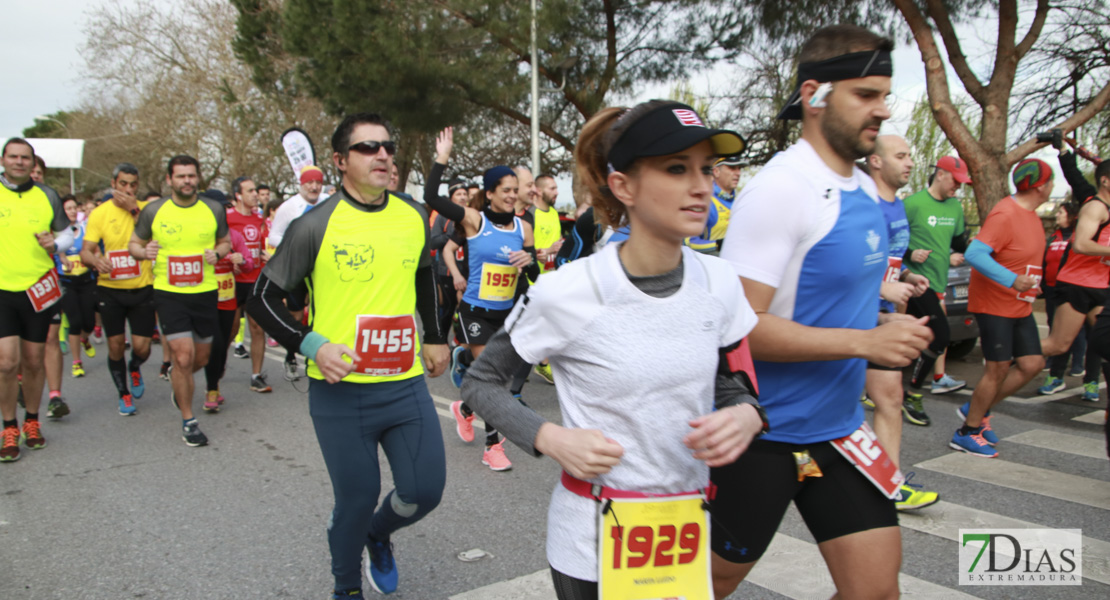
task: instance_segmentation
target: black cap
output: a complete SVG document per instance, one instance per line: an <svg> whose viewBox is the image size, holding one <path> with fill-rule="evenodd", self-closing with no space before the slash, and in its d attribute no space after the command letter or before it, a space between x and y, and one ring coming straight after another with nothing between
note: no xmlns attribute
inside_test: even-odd
<svg viewBox="0 0 1110 600"><path fill-rule="evenodd" d="M217 189L212 188L199 193L200 195L224 205L230 205L231 203L223 192Z"/></svg>
<svg viewBox="0 0 1110 600"><path fill-rule="evenodd" d="M691 147L707 139L711 142L714 152L719 155L732 155L740 153L746 146L744 139L734 131L708 128L693 108L685 104L675 102L659 106L639 118L625 131L608 152L607 161L612 169L620 171L628 167L636 158L669 155Z"/></svg>

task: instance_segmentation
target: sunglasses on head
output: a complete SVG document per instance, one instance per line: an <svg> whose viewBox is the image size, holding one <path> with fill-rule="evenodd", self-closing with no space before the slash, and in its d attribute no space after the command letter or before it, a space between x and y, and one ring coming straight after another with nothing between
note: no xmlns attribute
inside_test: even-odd
<svg viewBox="0 0 1110 600"><path fill-rule="evenodd" d="M349 146L348 152L353 151L365 155L376 155L382 147L384 148L387 154L391 156L395 155L396 149L396 144L392 141L386 141L382 142L376 141L363 141Z"/></svg>

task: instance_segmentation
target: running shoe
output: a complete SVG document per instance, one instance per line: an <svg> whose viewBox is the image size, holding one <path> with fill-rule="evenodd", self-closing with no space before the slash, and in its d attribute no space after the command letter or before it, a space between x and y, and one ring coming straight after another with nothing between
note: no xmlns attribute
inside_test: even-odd
<svg viewBox="0 0 1110 600"><path fill-rule="evenodd" d="M450 367L451 375L451 379L453 384L456 388L460 388L466 371L466 367L462 365L459 359L466 349L462 346L458 346L452 351Z"/></svg>
<svg viewBox="0 0 1110 600"><path fill-rule="evenodd" d="M218 389L217 391L217 403L222 406L224 404L225 400L225 399L219 391Z"/></svg>
<svg viewBox="0 0 1110 600"><path fill-rule="evenodd" d="M920 426L930 426L931 420L923 409L923 398L921 394L906 392L903 400L902 411L905 418L909 423Z"/></svg>
<svg viewBox="0 0 1110 600"><path fill-rule="evenodd" d="M232 353L234 357L241 359L245 359L250 358L250 354L243 344L236 344Z"/></svg>
<svg viewBox="0 0 1110 600"><path fill-rule="evenodd" d="M59 341L59 346L61 354L69 354L69 349L68 342L64 340Z"/></svg>
<svg viewBox="0 0 1110 600"><path fill-rule="evenodd" d="M295 355L289 354L283 364L283 376L286 381L293 382L299 380L298 370L299 366Z"/></svg>
<svg viewBox="0 0 1110 600"><path fill-rule="evenodd" d="M203 407L204 411L208 413L215 413L220 411L220 404L218 400L219 395L217 391L208 391Z"/></svg>
<svg viewBox="0 0 1110 600"><path fill-rule="evenodd" d="M95 326L92 334L91 338L94 343L99 345L104 343L104 339L101 326Z"/></svg>
<svg viewBox="0 0 1110 600"><path fill-rule="evenodd" d="M450 408L456 422L456 431L461 440L468 443L474 441L474 430L472 422L475 418L474 413L469 416L464 416L461 409L463 401L456 401L451 403Z"/></svg>
<svg viewBox="0 0 1110 600"><path fill-rule="evenodd" d="M875 408L875 404L869 397L865 392L861 396L860 400L863 405L868 408L873 409Z"/></svg>
<svg viewBox="0 0 1110 600"><path fill-rule="evenodd" d="M534 371L545 381L549 384L554 385L555 382L550 364L539 364L535 366Z"/></svg>
<svg viewBox="0 0 1110 600"><path fill-rule="evenodd" d="M85 339L81 339L81 345L83 349L85 354L90 358L96 357L96 352L95 348L86 337Z"/></svg>
<svg viewBox="0 0 1110 600"><path fill-rule="evenodd" d="M70 413L70 409L61 396L57 396L50 398L47 409L47 416L52 419L59 419L69 414Z"/></svg>
<svg viewBox="0 0 1110 600"><path fill-rule="evenodd" d="M195 419L189 421L189 423L183 427L183 434L182 439L189 447L197 447L207 445L208 440L204 433L200 431L198 424Z"/></svg>
<svg viewBox="0 0 1110 600"><path fill-rule="evenodd" d="M18 426L10 426L4 428L0 438L2 438L2 443L0 443L0 462L12 462L17 461L20 457L20 431Z"/></svg>
<svg viewBox="0 0 1110 600"><path fill-rule="evenodd" d="M161 337L158 329L156 328L153 332L151 339L152 343L159 345L161 344Z"/></svg>
<svg viewBox="0 0 1110 600"><path fill-rule="evenodd" d="M512 465L505 453L503 446L504 440L486 448L483 453L482 463L488 466L495 471L505 471L511 469Z"/></svg>
<svg viewBox="0 0 1110 600"><path fill-rule="evenodd" d="M265 372L252 376L250 380L250 389L255 392L262 393L268 393L272 392L271 386L267 383Z"/></svg>
<svg viewBox="0 0 1110 600"><path fill-rule="evenodd" d="M960 380L956 380L947 374L943 374L941 378L934 380L931 386L931 393L936 395L954 392L967 386L966 381Z"/></svg>
<svg viewBox="0 0 1110 600"><path fill-rule="evenodd" d="M392 544L388 539L383 542L369 538L364 554L365 560L365 572L368 580L373 588L380 593L387 594L394 592L397 588L398 580L398 573L393 554Z"/></svg>
<svg viewBox="0 0 1110 600"><path fill-rule="evenodd" d="M1070 371L1069 371L1068 375L1074 377L1082 377L1086 374L1086 370L1081 366L1079 367L1075 367Z"/></svg>
<svg viewBox="0 0 1110 600"><path fill-rule="evenodd" d="M31 449L40 449L46 447L46 441L42 435L40 423L37 419L29 419L24 422L22 430L22 440L25 446Z"/></svg>
<svg viewBox="0 0 1110 600"><path fill-rule="evenodd" d="M365 600L362 590L358 588L344 591L334 590L330 598L332 600Z"/></svg>
<svg viewBox="0 0 1110 600"><path fill-rule="evenodd" d="M274 339L269 337L267 339L267 345L272 348L275 348L279 346L278 342Z"/></svg>
<svg viewBox="0 0 1110 600"><path fill-rule="evenodd" d="M1082 397L1084 401L1097 402L1100 400L1099 393L1099 387L1097 382L1088 382L1083 384L1084 390Z"/></svg>
<svg viewBox="0 0 1110 600"><path fill-rule="evenodd" d="M1066 388L1066 384L1063 379L1054 377L1050 375L1046 377L1044 385L1039 388L1038 392L1042 395L1048 395L1056 393Z"/></svg>
<svg viewBox="0 0 1110 600"><path fill-rule="evenodd" d="M72 377L77 378L85 376L86 372L84 371L82 362L78 360L72 363L71 372Z"/></svg>
<svg viewBox="0 0 1110 600"><path fill-rule="evenodd" d="M924 491L921 485L910 483L910 480L915 476L915 472L910 472L906 477L904 484L899 488L899 496L895 498L896 509L900 511L920 509L933 504L939 500L939 496L936 492Z"/></svg>
<svg viewBox="0 0 1110 600"><path fill-rule="evenodd" d="M996 445L999 440L991 425L992 416L989 410L981 420L981 434L988 444L992 446ZM957 413L960 418L966 422L966 416L970 408L970 401L957 408Z"/></svg>
<svg viewBox="0 0 1110 600"><path fill-rule="evenodd" d="M131 395L136 399L140 399L143 395L145 391L145 384L140 371L130 371L131 383Z"/></svg>
<svg viewBox="0 0 1110 600"><path fill-rule="evenodd" d="M159 377L164 380L169 381L170 379L170 375L171 363L163 362L160 369Z"/></svg>
<svg viewBox="0 0 1110 600"><path fill-rule="evenodd" d="M952 439L949 444L950 448L981 457L994 458L998 456L998 452L994 449L987 442L981 434L983 432L975 433L961 434L958 428L954 433Z"/></svg>
<svg viewBox="0 0 1110 600"><path fill-rule="evenodd" d="M130 393L120 398L118 402L118 411L121 416L130 416L136 414L136 407L134 406L133 397Z"/></svg>

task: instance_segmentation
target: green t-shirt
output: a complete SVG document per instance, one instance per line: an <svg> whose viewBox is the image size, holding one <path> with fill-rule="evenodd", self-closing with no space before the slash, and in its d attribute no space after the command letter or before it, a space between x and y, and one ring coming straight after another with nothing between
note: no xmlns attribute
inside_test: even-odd
<svg viewBox="0 0 1110 600"><path fill-rule="evenodd" d="M947 286L947 281L952 239L964 233L965 227L963 208L958 199L952 198L940 201L931 196L926 188L904 199L904 203L910 230L909 251L923 249L932 251L924 264L906 260L906 264L912 272L926 276L929 280L931 289L936 292L944 292Z"/></svg>

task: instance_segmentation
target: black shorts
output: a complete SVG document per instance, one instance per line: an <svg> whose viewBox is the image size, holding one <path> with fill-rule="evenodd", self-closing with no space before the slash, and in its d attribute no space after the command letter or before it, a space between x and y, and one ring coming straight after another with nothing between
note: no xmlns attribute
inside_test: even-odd
<svg viewBox="0 0 1110 600"><path fill-rule="evenodd" d="M1057 281L1055 292L1057 301L1061 305L1065 303L1070 304L1073 309L1083 314L1087 314L1094 308L1103 306L1107 299L1107 289L1093 288Z"/></svg>
<svg viewBox="0 0 1110 600"><path fill-rule="evenodd" d="M503 327L505 321L512 309L492 310L474 306L464 301L459 304L459 322L463 337L463 343L470 345L485 345L494 334Z"/></svg>
<svg viewBox="0 0 1110 600"><path fill-rule="evenodd" d="M126 324L130 325L131 335L141 337L152 337L155 324L154 286L130 289L122 289L100 286L98 290L98 306L106 337L124 335Z"/></svg>
<svg viewBox="0 0 1110 600"><path fill-rule="evenodd" d="M868 370L889 371L901 372L903 368L901 367L890 367L881 365L868 361L866 367Z"/></svg>
<svg viewBox="0 0 1110 600"><path fill-rule="evenodd" d="M735 463L711 470L711 479L718 489L716 497L711 503L712 526L711 533L711 549L725 560L735 563L750 563L762 557L776 532L791 501L795 504L816 541L820 543L846 535L883 527L897 527L898 519L894 503L881 492L828 442L799 445L757 439ZM798 480L796 463L792 452L807 450L822 472L824 477Z"/></svg>
<svg viewBox="0 0 1110 600"><path fill-rule="evenodd" d="M218 294L216 290L194 294L170 292L154 290L154 299L161 328L163 339L170 341L191 335L195 343L210 343L218 330Z"/></svg>
<svg viewBox="0 0 1110 600"><path fill-rule="evenodd" d="M60 300L50 307L37 314L34 310L31 301L26 292L16 292L0 290L0 338L12 336L18 336L24 340L35 343L45 343L51 323L60 312Z"/></svg>
<svg viewBox="0 0 1110 600"><path fill-rule="evenodd" d="M1038 329L1033 314L1020 318L1011 318L979 313L973 313L980 331L982 353L987 361L1000 362L1007 362L1017 357L1042 354Z"/></svg>
<svg viewBox="0 0 1110 600"><path fill-rule="evenodd" d="M96 325L95 318L97 302L97 284L95 276L81 276L64 279L61 282L64 292L61 301L61 308L69 322L69 329L72 334L91 333Z"/></svg>
<svg viewBox="0 0 1110 600"><path fill-rule="evenodd" d="M255 282L250 282L246 283L237 281L235 284L236 304L238 308L243 309L242 314L246 315L246 306L247 302L253 293Z"/></svg>

